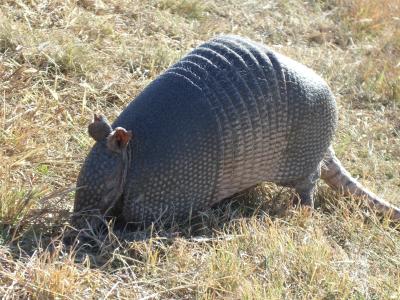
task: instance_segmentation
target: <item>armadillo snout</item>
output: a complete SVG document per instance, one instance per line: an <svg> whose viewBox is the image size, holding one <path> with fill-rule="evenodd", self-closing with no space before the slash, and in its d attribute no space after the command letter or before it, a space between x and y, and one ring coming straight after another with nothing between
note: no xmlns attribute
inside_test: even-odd
<svg viewBox="0 0 400 300"><path fill-rule="evenodd" d="M77 190L75 195L74 212L77 216L73 218L80 224L80 219L83 215L88 216L101 216L108 215L121 199L125 183L129 161L127 151L123 149L119 151L110 150L109 145L110 139L96 143L86 159L78 177L77 184ZM117 141L118 137L111 137L111 142L115 142L116 145L121 143ZM123 146L126 148L126 144Z"/></svg>

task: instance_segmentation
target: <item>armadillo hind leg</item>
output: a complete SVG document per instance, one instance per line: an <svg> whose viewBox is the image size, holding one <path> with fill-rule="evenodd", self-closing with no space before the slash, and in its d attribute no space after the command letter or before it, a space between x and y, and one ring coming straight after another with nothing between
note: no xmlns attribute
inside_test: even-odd
<svg viewBox="0 0 400 300"><path fill-rule="evenodd" d="M294 203L299 204L303 206L310 206L312 209L314 206L314 193L318 179L320 178L320 169L318 166L318 169L314 172L308 176L300 180L296 181L296 182L293 186L295 190L298 197L295 197Z"/></svg>
<svg viewBox="0 0 400 300"><path fill-rule="evenodd" d="M400 209L380 198L362 186L342 165L336 156L332 147L330 147L324 159L321 171L321 178L333 189L342 193L346 196L354 196L365 199L368 205L382 213L386 214L393 220L400 220Z"/></svg>

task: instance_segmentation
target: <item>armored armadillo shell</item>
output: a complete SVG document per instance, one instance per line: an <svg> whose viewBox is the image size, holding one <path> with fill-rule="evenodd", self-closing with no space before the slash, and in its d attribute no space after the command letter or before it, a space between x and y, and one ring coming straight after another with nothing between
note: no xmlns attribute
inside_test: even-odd
<svg viewBox="0 0 400 300"><path fill-rule="evenodd" d="M335 129L336 119L335 101L325 83L309 69L256 43L234 36L224 36L212 40L196 48L155 80L123 111L112 127L120 126L132 131L136 135L132 148L132 164L130 168L124 194L124 216L129 221L141 220L154 221L163 213L167 216L185 217L235 193L262 181L281 183L295 182L316 170L330 143Z"/></svg>

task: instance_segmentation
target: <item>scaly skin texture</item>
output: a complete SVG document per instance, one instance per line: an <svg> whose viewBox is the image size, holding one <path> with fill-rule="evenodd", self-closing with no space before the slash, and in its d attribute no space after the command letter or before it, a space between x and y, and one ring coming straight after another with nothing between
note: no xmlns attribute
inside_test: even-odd
<svg viewBox="0 0 400 300"><path fill-rule="evenodd" d="M121 127L132 132L135 138L120 149L121 142L114 143L112 148L102 137L102 129L109 131L108 126L98 117L91 129L92 136L98 141L88 156L79 176L75 204L75 212L91 211L100 215L112 211L116 206L126 222L146 223L173 218L185 218L259 182L268 181L295 188L303 205L313 205L313 193L316 182L320 175L320 167L333 138L337 120L336 104L331 92L324 81L308 68L255 42L235 36L222 36L211 40L197 47L155 80L125 109L111 127ZM125 167L125 172L118 170ZM122 137L122 141L130 140Z"/></svg>

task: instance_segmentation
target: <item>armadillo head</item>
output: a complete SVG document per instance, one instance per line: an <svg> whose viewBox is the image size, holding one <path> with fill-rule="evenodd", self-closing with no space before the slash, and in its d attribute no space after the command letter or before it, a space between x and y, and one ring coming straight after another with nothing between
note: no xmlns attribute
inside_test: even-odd
<svg viewBox="0 0 400 300"><path fill-rule="evenodd" d="M78 177L75 197L73 223L80 227L84 226L88 221L96 223L96 219L105 215L114 207L122 195L128 167L130 162L130 157L128 149L129 143L132 138L132 133L119 126L114 131L105 118L106 117L95 115L93 122L88 126L89 135L97 141L86 159Z"/></svg>

